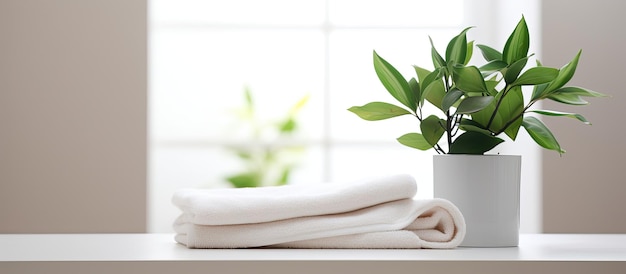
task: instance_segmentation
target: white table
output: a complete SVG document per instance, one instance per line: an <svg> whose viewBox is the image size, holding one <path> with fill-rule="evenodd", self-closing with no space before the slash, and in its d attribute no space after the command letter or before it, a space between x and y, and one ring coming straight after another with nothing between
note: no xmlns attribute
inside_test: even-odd
<svg viewBox="0 0 626 274"><path fill-rule="evenodd" d="M449 250L369 250L269 249L189 249L173 242L173 234L0 234L0 273L274 273L420 273L480 273L562 273L626 273L626 234L520 234L520 246L511 248L460 248Z"/></svg>

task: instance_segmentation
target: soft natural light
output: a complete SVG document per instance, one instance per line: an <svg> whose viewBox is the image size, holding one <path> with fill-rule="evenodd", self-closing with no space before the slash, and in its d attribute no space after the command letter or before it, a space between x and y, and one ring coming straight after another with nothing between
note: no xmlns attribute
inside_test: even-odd
<svg viewBox="0 0 626 274"><path fill-rule="evenodd" d="M300 128L291 139L278 141L274 146L296 145L305 147L289 179L292 184L354 181L365 177L408 172L418 178L418 197L432 197L432 152L421 152L399 145L394 138L419 129L409 127L411 116L377 122L364 121L348 111L349 107L373 101L394 101L378 80L372 66L372 51L375 50L408 77L415 75L412 66L417 64L431 68L429 35L443 51L448 40L459 32L468 21L465 0L427 1L405 0L329 0L325 1L249 0L224 1L210 0L151 0L150 5L150 141L149 232L169 232L178 211L170 203L171 194L180 187L229 187L225 177L242 170L242 162L228 147L248 146L252 142L250 132L244 130L239 114L245 104L244 89L249 88L260 120L270 121L280 118L301 98L308 95L309 99L297 117Z"/></svg>

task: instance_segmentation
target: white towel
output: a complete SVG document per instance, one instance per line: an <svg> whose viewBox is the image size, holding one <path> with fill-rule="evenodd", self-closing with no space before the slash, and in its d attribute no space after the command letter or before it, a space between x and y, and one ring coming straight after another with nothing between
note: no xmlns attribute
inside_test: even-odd
<svg viewBox="0 0 626 274"><path fill-rule="evenodd" d="M402 199L344 213L302 217L262 223L231 225L199 225L191 223L188 215L183 214L176 221L174 227L177 234L174 240L191 248L236 248L259 247L324 248L454 248L460 244L465 234L465 223L459 210L449 201L441 199L416 200L412 199Z"/></svg>
<svg viewBox="0 0 626 274"><path fill-rule="evenodd" d="M183 212L174 224L176 241L190 248L234 248L257 247L329 248L452 248L459 245L465 234L465 225L462 215L454 205L443 199L421 200L412 199L416 192L416 181L409 175L397 175L347 184L322 184L318 185L269 187L242 189L183 190L175 193L173 201Z"/></svg>
<svg viewBox="0 0 626 274"><path fill-rule="evenodd" d="M209 189L185 189L177 191L173 197L172 202L184 212L191 223L202 225L220 225L254 223L267 222L298 217L331 214L351 211L386 202L415 197L417 188L415 180L410 175L400 174L342 184L332 183L309 185L292 185L269 187L247 188Z"/></svg>

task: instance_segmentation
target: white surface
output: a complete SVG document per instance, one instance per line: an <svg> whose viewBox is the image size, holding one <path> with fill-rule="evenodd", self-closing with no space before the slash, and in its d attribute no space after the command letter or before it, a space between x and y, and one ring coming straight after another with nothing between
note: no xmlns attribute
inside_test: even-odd
<svg viewBox="0 0 626 274"><path fill-rule="evenodd" d="M278 249L189 249L175 243L171 234L46 234L0 234L0 262L86 262L168 261L173 262L196 261L369 261L517 261L551 261L556 262L577 261L600 262L626 262L626 234L521 234L519 247L505 248L461 248L450 250L358 250Z"/></svg>

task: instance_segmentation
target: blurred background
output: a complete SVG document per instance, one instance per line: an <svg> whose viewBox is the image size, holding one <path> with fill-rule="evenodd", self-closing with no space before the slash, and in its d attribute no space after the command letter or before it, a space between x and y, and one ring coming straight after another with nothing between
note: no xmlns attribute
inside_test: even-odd
<svg viewBox="0 0 626 274"><path fill-rule="evenodd" d="M402 72L407 79L415 76L413 64L432 69L430 36L440 52L444 52L448 41L467 26L478 26L469 33L469 39L500 48L523 14L532 28L534 53L539 50L538 6L536 1L511 1L507 6L481 1L448 0L440 1L391 0L265 1L239 0L235 1L155 0L149 3L150 153L149 231L165 231L179 211L166 201L180 187L224 187L225 174L240 174L235 180L250 179L250 155L235 154L233 148L256 150L257 166L261 165L258 151L273 147L292 147L296 145L303 149L294 162L287 182L291 184L340 183L393 173L410 173L418 179L418 198L432 198L432 151L422 152L399 145L395 139L406 133L420 131L410 116L377 122L366 122L346 110L350 107L374 101L394 102L377 78L373 68L372 55L373 49ZM244 87L253 99L257 123L278 123L293 103L306 94L311 96L297 117L297 128L287 137L267 130L260 136L235 113L246 101ZM538 176L525 176L525 200L535 201L524 206L525 229L537 231L540 217L539 210ZM531 140L527 143L521 138L517 151L513 146L499 148L495 153L524 153L526 174L538 174L539 151ZM479 63L483 59L477 51L475 60Z"/></svg>
<svg viewBox="0 0 626 274"><path fill-rule="evenodd" d="M171 225L178 212L169 202L174 190L185 187L203 188L285 184L341 183L396 173L410 173L418 180L418 198L432 198L432 153L405 148L394 139L419 128L410 128L410 117L367 123L346 109L372 101L394 102L376 78L371 60L374 49L408 78L414 75L412 64L431 68L429 35L441 52L449 40L467 26L477 26L468 33L468 38L500 49L523 14L531 33L531 50L546 66L563 66L582 48L583 54L573 83L612 95L611 99L595 99L590 106L574 110L583 114L594 124L590 127L564 120L545 120L568 153L560 158L557 153L541 151L524 132L516 143L499 146L494 153L523 155L521 232L625 232L622 176L618 171L625 146L620 141L625 131L617 126L623 110L610 108L625 99L618 92L620 65L625 59L619 52L625 45L620 11L626 6L617 1L602 0L591 3L560 0L452 0L432 1L410 0L331 0L269 1L161 0L142 1L0 0L0 233L126 232L171 232ZM473 62L479 64L482 60L477 52Z"/></svg>

